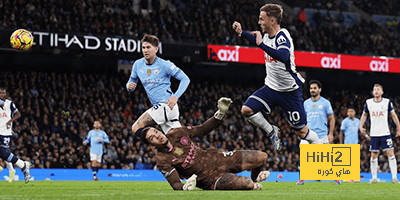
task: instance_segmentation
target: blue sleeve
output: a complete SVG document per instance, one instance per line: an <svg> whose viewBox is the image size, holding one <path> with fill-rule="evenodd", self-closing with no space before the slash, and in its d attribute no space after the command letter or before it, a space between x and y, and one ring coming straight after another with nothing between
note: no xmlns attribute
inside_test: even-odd
<svg viewBox="0 0 400 200"><path fill-rule="evenodd" d="M393 111L393 105L391 101L389 101L388 110L389 113Z"/></svg>
<svg viewBox="0 0 400 200"><path fill-rule="evenodd" d="M280 61L284 63L288 62L290 57L290 53L289 48L286 48L274 49L270 47L269 47L263 43L262 42L259 46L260 48L270 56L275 59ZM246 39L252 44L256 44L256 40L255 36L245 31L243 31L242 34L242 36Z"/></svg>
<svg viewBox="0 0 400 200"><path fill-rule="evenodd" d="M325 111L327 115L329 115L333 114L333 110L330 102L327 100L326 103L326 110Z"/></svg>
<svg viewBox="0 0 400 200"><path fill-rule="evenodd" d="M110 143L109 139L106 133L104 131L103 134L103 142L108 143Z"/></svg>
<svg viewBox="0 0 400 200"><path fill-rule="evenodd" d="M136 89L130 90L128 89L128 85L132 82L137 83L138 81L138 76L136 71L138 63L137 65L137 63L136 61L133 65L130 77L126 85L126 87L129 92L132 92Z"/></svg>
<svg viewBox="0 0 400 200"><path fill-rule="evenodd" d="M246 39L251 43L249 44L256 45L256 37L248 32L244 31L242 33L242 37Z"/></svg>
<svg viewBox="0 0 400 200"><path fill-rule="evenodd" d="M91 131L89 131L88 135L85 141L86 143L90 143L91 133Z"/></svg>
<svg viewBox="0 0 400 200"><path fill-rule="evenodd" d="M13 102L11 102L10 107L12 115L13 114L18 111L18 110ZM0 103L0 105L1 105L1 104Z"/></svg>
<svg viewBox="0 0 400 200"><path fill-rule="evenodd" d="M174 95L175 96L178 98L182 97L181 96L186 90L190 82L190 80L188 76L180 69L173 64L172 62L168 62L168 65L166 65L167 69L167 74L168 74L172 76L176 79L180 81L179 87L178 88ZM169 65L171 66L168 66Z"/></svg>
<svg viewBox="0 0 400 200"><path fill-rule="evenodd" d="M346 120L345 118L342 122L340 129L341 131L345 131L347 126L346 125Z"/></svg>
<svg viewBox="0 0 400 200"><path fill-rule="evenodd" d="M369 114L369 112L368 107L366 102L364 106L364 112L368 114Z"/></svg>

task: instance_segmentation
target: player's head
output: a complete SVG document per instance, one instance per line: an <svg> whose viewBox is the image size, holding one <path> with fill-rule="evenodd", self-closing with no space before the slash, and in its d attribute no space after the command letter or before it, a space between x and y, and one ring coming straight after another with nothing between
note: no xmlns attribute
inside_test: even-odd
<svg viewBox="0 0 400 200"><path fill-rule="evenodd" d="M145 35L144 35L141 41L143 55L146 60L153 60L158 50L159 40L156 36L147 34Z"/></svg>
<svg viewBox="0 0 400 200"><path fill-rule="evenodd" d="M316 97L320 95L322 88L322 83L320 81L316 80L311 80L309 84L310 86L310 94L312 97Z"/></svg>
<svg viewBox="0 0 400 200"><path fill-rule="evenodd" d="M373 96L377 98L383 97L382 96L384 92L383 89L383 86L380 84L374 84L373 91Z"/></svg>
<svg viewBox="0 0 400 200"><path fill-rule="evenodd" d="M6 94L7 96L6 92L6 88L4 86L0 86L0 99L4 101L6 98Z"/></svg>
<svg viewBox="0 0 400 200"><path fill-rule="evenodd" d="M93 125L94 129L100 129L101 128L101 124L100 121L96 120L96 122L95 120Z"/></svg>
<svg viewBox="0 0 400 200"><path fill-rule="evenodd" d="M282 6L278 4L266 4L260 8L259 20L258 23L260 26L263 33L265 33L269 31L273 26L280 25L282 19L283 11Z"/></svg>
<svg viewBox="0 0 400 200"><path fill-rule="evenodd" d="M140 137L141 139L144 143L153 145L157 147L158 146L162 146L168 143L168 139L164 134L164 133L157 129L152 127L145 127L141 132Z"/></svg>
<svg viewBox="0 0 400 200"><path fill-rule="evenodd" d="M355 117L356 112L354 108L354 107L349 106L347 109L347 116L352 119Z"/></svg>

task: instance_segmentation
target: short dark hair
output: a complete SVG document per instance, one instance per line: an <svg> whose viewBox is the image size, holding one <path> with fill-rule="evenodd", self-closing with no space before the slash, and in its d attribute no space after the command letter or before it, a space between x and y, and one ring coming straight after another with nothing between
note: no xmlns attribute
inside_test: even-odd
<svg viewBox="0 0 400 200"><path fill-rule="evenodd" d="M150 129L152 127L146 127L142 129L140 134L139 136L142 142L146 144L149 144L149 142L146 138L147 133Z"/></svg>
<svg viewBox="0 0 400 200"><path fill-rule="evenodd" d="M6 87L4 86L0 86L0 90L4 90L7 91Z"/></svg>
<svg viewBox="0 0 400 200"><path fill-rule="evenodd" d="M318 88L322 88L322 83L320 81L316 80L311 80L309 83L310 87L312 84L317 84Z"/></svg>
<svg viewBox="0 0 400 200"><path fill-rule="evenodd" d="M266 15L270 17L275 17L278 24L280 24L282 19L283 11L282 6L278 4L266 4L260 8L260 12L262 11L266 12Z"/></svg>
<svg viewBox="0 0 400 200"><path fill-rule="evenodd" d="M141 42L143 45L143 42L147 42L151 44L152 46L157 47L158 47L159 43L159 40L155 35L145 34L142 39Z"/></svg>

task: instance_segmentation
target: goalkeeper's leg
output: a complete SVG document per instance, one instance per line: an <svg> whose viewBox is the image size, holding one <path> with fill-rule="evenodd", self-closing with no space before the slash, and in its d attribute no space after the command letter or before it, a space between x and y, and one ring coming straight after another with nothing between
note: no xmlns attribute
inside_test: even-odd
<svg viewBox="0 0 400 200"><path fill-rule="evenodd" d="M217 190L254 190L261 189L261 185L258 183L253 182L249 177L242 176L238 176L231 173L226 173L217 180L214 185L214 189Z"/></svg>

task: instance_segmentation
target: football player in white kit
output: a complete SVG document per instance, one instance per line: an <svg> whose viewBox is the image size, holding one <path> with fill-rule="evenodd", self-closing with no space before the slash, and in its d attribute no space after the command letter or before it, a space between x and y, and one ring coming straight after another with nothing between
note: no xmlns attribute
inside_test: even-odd
<svg viewBox="0 0 400 200"><path fill-rule="evenodd" d="M21 117L21 115L16 107L13 102L6 98L6 89L2 87L0 89L0 157L5 160L10 173L9 180L11 183L14 179L15 171L13 167L13 164L22 169L24 173L25 178L25 182L28 183L30 178L30 171L29 173L30 164L29 162L25 162L19 159L11 153L10 148L11 143L12 139L12 123L16 120Z"/></svg>
<svg viewBox="0 0 400 200"><path fill-rule="evenodd" d="M382 97L383 93L383 86L379 84L375 84L373 88L373 98L368 99L365 104L363 113L360 120L360 130L364 137L370 140L370 147L371 157L370 162L372 177L371 183L377 183L378 159L380 148L385 152L388 157L390 170L392 175L392 183L398 183L397 174L397 160L394 154L394 148L391 134L389 128L388 124L390 123L388 121L389 113L396 125L396 137L400 136L400 125L398 117L393 108L392 102L388 99ZM370 116L370 137L366 134L366 129L363 127L368 115Z"/></svg>
<svg viewBox="0 0 400 200"><path fill-rule="evenodd" d="M294 45L291 37L287 29L280 27L283 13L282 5L274 4L266 4L260 8L259 20L258 22L264 35L263 38L260 31L254 31L250 33L243 30L240 23L235 21L232 26L236 33L262 49L265 54L266 77L264 86L252 94L245 102L241 110L242 114L253 124L263 129L269 136L276 150L280 150L282 145L278 136L279 128L270 124L265 118L263 114L269 114L273 106L279 106L283 109L290 124L300 138L306 140L310 143L319 144L320 142L317 134L308 128L307 123L306 114L304 109L302 93L302 87L304 80L296 70L294 52Z"/></svg>
<svg viewBox="0 0 400 200"><path fill-rule="evenodd" d="M0 135L2 143L0 144L9 149L11 148L12 134L12 124L13 122L21 117L20 113L12 101L6 99L7 96L5 88L0 88L0 98L4 103L3 109L1 110L0 111L1 116L0 117ZM13 182L15 175L15 170L12 164L12 163L5 161L6 165L9 170L9 182Z"/></svg>

